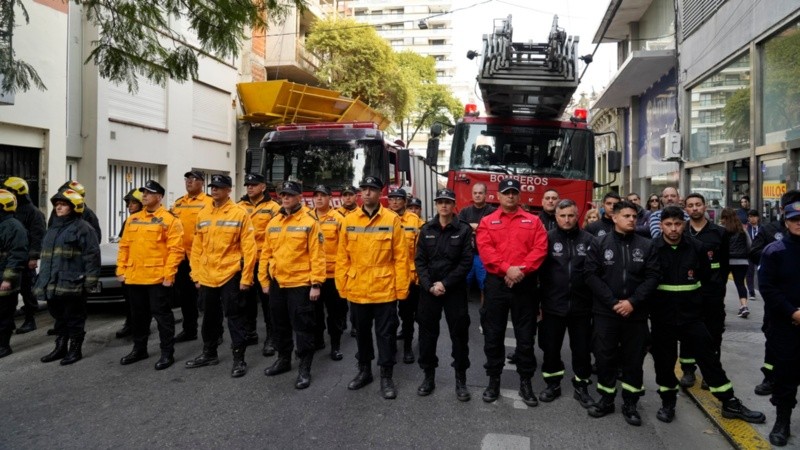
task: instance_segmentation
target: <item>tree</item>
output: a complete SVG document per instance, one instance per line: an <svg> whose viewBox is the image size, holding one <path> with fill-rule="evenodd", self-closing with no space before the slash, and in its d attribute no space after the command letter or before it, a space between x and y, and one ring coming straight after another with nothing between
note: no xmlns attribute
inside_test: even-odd
<svg viewBox="0 0 800 450"><path fill-rule="evenodd" d="M206 53L225 59L237 56L247 35L248 28L266 28L268 20L281 20L291 8L305 9L305 0L73 0L81 8L85 19L97 28L99 38L91 43L91 50L85 63L93 62L98 68L100 76L116 83L126 83L130 92L135 93L138 88L137 77L142 76L155 83L162 84L171 79L181 82L197 76L199 54ZM5 92L28 91L31 82L40 89L45 89L35 69L23 61L16 59L11 44L11 34L14 24L15 8L19 9L27 23L30 19L21 0L0 0L0 33L7 32L7 40L0 34L0 75L4 78L0 90ZM197 39L199 49L189 46L185 37L174 30L173 22L184 20Z"/></svg>
<svg viewBox="0 0 800 450"><path fill-rule="evenodd" d="M748 146L750 138L750 101L751 91L749 87L745 87L737 90L729 96L723 109L724 122L723 126L727 137L734 141L733 149L740 149Z"/></svg>

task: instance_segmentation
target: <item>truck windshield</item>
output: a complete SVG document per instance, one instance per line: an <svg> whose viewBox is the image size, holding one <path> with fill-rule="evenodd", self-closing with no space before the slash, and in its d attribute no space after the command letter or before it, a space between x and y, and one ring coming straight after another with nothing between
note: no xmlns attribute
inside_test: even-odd
<svg viewBox="0 0 800 450"><path fill-rule="evenodd" d="M294 180L302 183L304 190L312 190L316 185L323 184L336 191L348 186L358 186L358 182L368 175L384 177L383 168L386 164L382 141L351 141L329 142L286 141L272 142L265 145L266 155L266 167L265 174L268 182L276 186L288 179Z"/></svg>
<svg viewBox="0 0 800 450"><path fill-rule="evenodd" d="M460 123L456 128L450 162L450 170L477 170L498 172L510 174L532 174L573 179L592 179L594 175L593 139L591 132L587 130L517 125L500 125Z"/></svg>

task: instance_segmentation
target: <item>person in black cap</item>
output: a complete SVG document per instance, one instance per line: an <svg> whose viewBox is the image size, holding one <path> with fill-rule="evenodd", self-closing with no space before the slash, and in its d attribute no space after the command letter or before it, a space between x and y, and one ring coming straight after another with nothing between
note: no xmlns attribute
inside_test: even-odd
<svg viewBox="0 0 800 450"><path fill-rule="evenodd" d="M357 201L357 197L358 189L353 186L349 186L342 189L341 193L341 197L342 205L335 209L343 216L345 216L356 210L358 206Z"/></svg>
<svg viewBox="0 0 800 450"><path fill-rule="evenodd" d="M195 235L197 216L203 208L212 204L212 198L204 192L204 173L195 169L184 174L186 194L175 201L170 211L179 218L183 226L183 246L185 253L185 257L179 266L175 282L177 303L180 305L183 319L182 324L182 331L176 335L176 342L184 342L197 340L197 326L199 313L198 292L193 281L190 276L191 271L190 262L193 240Z"/></svg>
<svg viewBox="0 0 800 450"><path fill-rule="evenodd" d="M416 392L421 396L428 396L435 388L435 369L439 366L436 353L442 310L447 322L451 341L456 383L456 395L459 401L468 401L471 397L466 385L466 371L470 365L468 345L470 319L469 315L466 276L472 265L472 231L470 226L455 216L455 193L448 189L437 190L434 200L438 214L423 226L420 232L415 258L415 264L419 278L420 296L417 314L419 326L420 366L424 372L424 380Z"/></svg>
<svg viewBox="0 0 800 450"><path fill-rule="evenodd" d="M400 299L399 305L399 313L402 324L398 339L402 340L404 344L403 362L407 364L414 364L415 358L412 347L414 330L414 326L419 298L419 285L414 263L414 259L416 252L417 239L419 231L425 222L417 215L405 209L408 197L404 189L392 189L388 195L388 207L400 217L405 237L405 241L409 250L409 265L411 281L408 298Z"/></svg>
<svg viewBox="0 0 800 450"><path fill-rule="evenodd" d="M209 184L214 204L199 211L191 255L192 278L196 283L201 301L205 307L201 331L204 345L202 354L186 363L187 369L219 364L217 349L223 330L223 315L227 317L228 327L232 342L233 364L230 376L235 378L244 376L248 370L244 357L246 347L244 299L245 292L253 285L253 272L256 261L256 246L253 226L246 211L230 199L232 182L228 175L214 174Z"/></svg>
<svg viewBox="0 0 800 450"><path fill-rule="evenodd" d="M536 368L536 361L533 348L538 308L538 298L531 298L531 293L536 292L536 272L544 261L547 251L547 234L538 217L519 208L520 184L518 180L508 178L500 182L498 187L500 208L482 219L477 229L476 241L487 272L485 300L481 313L481 322L485 341L484 350L487 360L484 366L490 382L483 394L484 402L494 402L499 397L500 381L504 363L505 335L510 310L517 345L516 352L516 365L520 380L519 396L527 406L538 406L538 401L532 389L531 380Z"/></svg>
<svg viewBox="0 0 800 450"><path fill-rule="evenodd" d="M422 219L422 203L420 199L413 196L408 202L407 208L410 212L415 214Z"/></svg>
<svg viewBox="0 0 800 450"><path fill-rule="evenodd" d="M250 173L245 176L246 193L237 204L246 210L253 224L257 250L257 257L260 253L268 222L274 217L280 207L269 195L266 191L266 183L263 174ZM276 354L272 339L273 332L269 311L268 296L264 293L258 280L254 277L254 285L246 294L245 320L246 338L247 345L256 345L258 341L257 327L258 303L261 303L266 329L266 334L262 351L263 356L267 357ZM258 258L254 272L258 272Z"/></svg>
<svg viewBox="0 0 800 450"><path fill-rule="evenodd" d="M162 370L174 364L174 316L170 306L170 291L173 286L178 267L185 254L183 247L183 228L180 220L162 206L165 189L154 180L148 180L141 189L143 210L126 219L125 232L120 240L117 262L117 275L119 280L125 284L130 302L134 345L132 351L119 361L123 366L148 358L147 344L152 317L157 321L160 341L161 357L155 365L155 370Z"/></svg>

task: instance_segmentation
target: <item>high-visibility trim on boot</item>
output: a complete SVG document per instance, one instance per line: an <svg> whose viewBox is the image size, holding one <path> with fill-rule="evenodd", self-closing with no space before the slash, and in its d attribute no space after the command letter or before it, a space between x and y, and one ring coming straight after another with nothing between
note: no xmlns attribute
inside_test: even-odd
<svg viewBox="0 0 800 450"><path fill-rule="evenodd" d="M774 366L771 364L765 362L763 365L763 368L770 371L774 370Z"/></svg>
<svg viewBox="0 0 800 450"><path fill-rule="evenodd" d="M576 375L575 374L574 379L576 382L587 383L591 383L591 379L581 379Z"/></svg>
<svg viewBox="0 0 800 450"><path fill-rule="evenodd" d="M658 392L678 391L679 389L679 385L674 386L676 387L659 386Z"/></svg>
<svg viewBox="0 0 800 450"><path fill-rule="evenodd" d="M643 385L641 388L637 388L633 386L623 382L621 385L623 389L629 392L636 393L643 393L645 390Z"/></svg>
<svg viewBox="0 0 800 450"><path fill-rule="evenodd" d="M725 392L732 389L732 384L733 383L729 382L728 383L722 386L718 387L713 387L709 386L709 389L711 393L718 393Z"/></svg>
<svg viewBox="0 0 800 450"><path fill-rule="evenodd" d="M597 389L600 391L610 394L615 394L616 392L616 387L607 387L603 385L598 382L597 385Z"/></svg>
<svg viewBox="0 0 800 450"><path fill-rule="evenodd" d="M549 373L543 372L542 373L543 378L548 378L560 376L563 377L566 371L562 370L561 371L553 373Z"/></svg>

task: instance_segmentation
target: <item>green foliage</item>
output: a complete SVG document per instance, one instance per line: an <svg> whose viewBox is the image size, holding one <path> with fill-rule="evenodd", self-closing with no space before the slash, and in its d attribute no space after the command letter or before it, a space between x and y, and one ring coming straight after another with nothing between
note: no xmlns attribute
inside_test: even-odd
<svg viewBox="0 0 800 450"><path fill-rule="evenodd" d="M729 96L723 109L723 113L725 120L724 127L727 137L734 140L734 148L740 148L744 143L748 143L750 139L750 97L751 89L748 87L739 89Z"/></svg>
<svg viewBox="0 0 800 450"><path fill-rule="evenodd" d="M767 133L775 131L785 130L797 127L800 122L800 86L798 82L800 75L800 28L793 27L767 42L764 46L765 63L764 78L764 129Z"/></svg>
<svg viewBox="0 0 800 450"><path fill-rule="evenodd" d="M2 84L0 84L0 92L14 93L18 90L26 91L30 89L32 85L41 90L46 90L45 85L32 66L24 61L16 59L12 43L12 37L15 26L15 7L20 9L20 13L27 24L30 20L27 10L21 0L0 0L0 76L2 76Z"/></svg>

